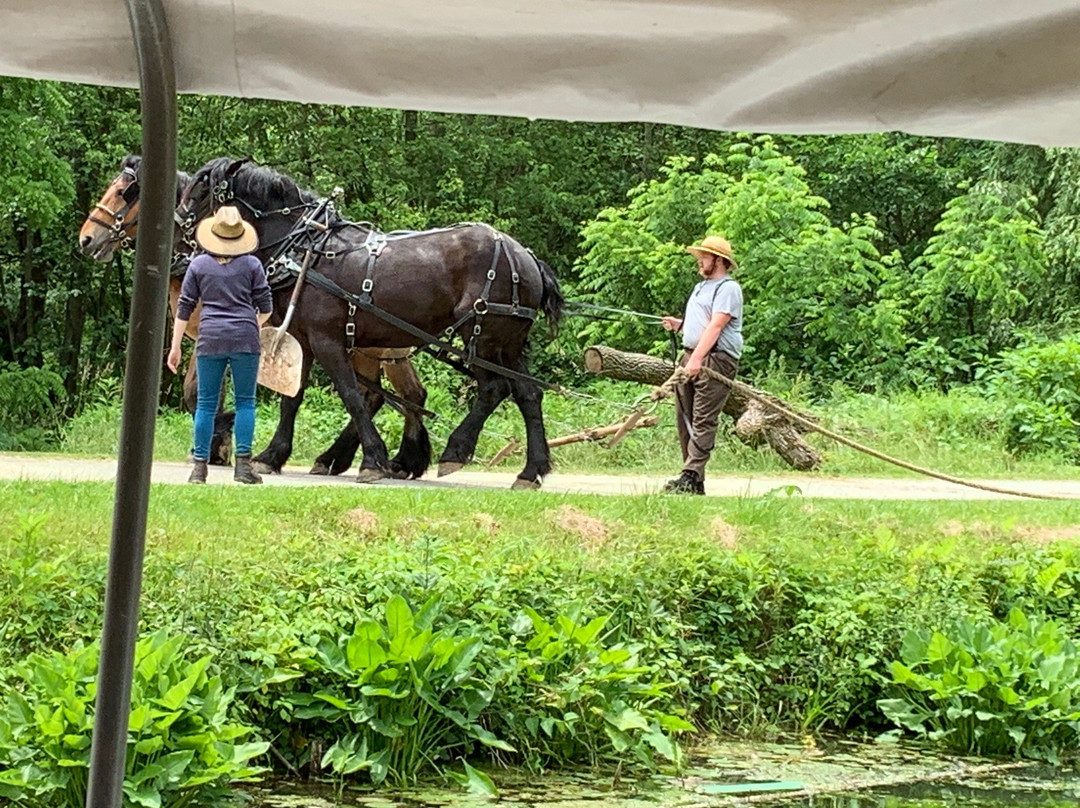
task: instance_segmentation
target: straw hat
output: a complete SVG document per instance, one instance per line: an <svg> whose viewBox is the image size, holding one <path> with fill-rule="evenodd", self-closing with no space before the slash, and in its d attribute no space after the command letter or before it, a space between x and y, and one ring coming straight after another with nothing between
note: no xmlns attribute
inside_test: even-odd
<svg viewBox="0 0 1080 808"><path fill-rule="evenodd" d="M733 268L737 268L737 264L733 256L733 251L731 246L727 239L719 236L712 235L704 238L700 244L689 246L685 249L696 256L702 253L716 255L725 258L729 261Z"/></svg>
<svg viewBox="0 0 1080 808"><path fill-rule="evenodd" d="M209 253L219 256L238 256L252 252L258 247L259 241L258 236L252 225L241 218L239 211L235 206L225 206L218 209L215 214L202 220L196 229L196 238L200 246Z"/></svg>

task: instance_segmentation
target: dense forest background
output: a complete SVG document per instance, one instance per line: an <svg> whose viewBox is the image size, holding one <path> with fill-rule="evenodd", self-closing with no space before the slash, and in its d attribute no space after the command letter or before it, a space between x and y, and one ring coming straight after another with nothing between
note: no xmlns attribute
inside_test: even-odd
<svg viewBox="0 0 1080 808"><path fill-rule="evenodd" d="M766 136L706 131L654 124L593 124L186 96L180 102L179 167L190 172L217 155L248 156L277 168L319 193L341 185L345 214L390 231L484 220L512 234L555 267L568 298L656 314L678 312L696 276L683 246L709 232L721 232L735 244L747 301L746 375L785 374L806 379L807 389L824 394L836 384L882 393L975 386L1001 398L1014 443L1080 454L1075 428L1080 417L1080 345L1071 338L1079 320L1080 151L889 133L845 136ZM33 415L46 399L66 417L117 392L122 371L131 281L131 255L102 265L78 254L75 234L89 209L140 142L139 99L134 91L0 78L0 200L0 402L9 420ZM539 340L534 363L540 375L581 386L580 347L596 340L629 350L667 351L665 334L638 320L594 321L572 319L557 340ZM162 405L179 406L178 383L166 373Z"/></svg>

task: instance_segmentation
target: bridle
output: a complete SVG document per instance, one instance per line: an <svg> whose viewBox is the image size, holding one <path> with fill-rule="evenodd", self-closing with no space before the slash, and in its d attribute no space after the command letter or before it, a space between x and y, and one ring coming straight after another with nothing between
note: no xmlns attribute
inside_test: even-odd
<svg viewBox="0 0 1080 808"><path fill-rule="evenodd" d="M125 167L114 183L126 176L130 178L130 182L120 191L121 195L125 200L125 204L115 212L99 202L95 204L93 208L86 218L109 232L107 242L111 244L119 243L122 248L128 248L132 245L130 231L137 226L138 218L137 213L130 221L125 218L138 199L137 193L132 201L127 201L129 190L138 183L138 176L136 171L129 167ZM106 221L94 215L94 211L99 211L109 216L112 221Z"/></svg>

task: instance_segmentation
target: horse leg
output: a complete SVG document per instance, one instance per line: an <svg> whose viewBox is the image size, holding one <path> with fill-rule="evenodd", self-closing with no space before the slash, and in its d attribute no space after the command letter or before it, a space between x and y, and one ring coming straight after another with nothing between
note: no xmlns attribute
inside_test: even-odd
<svg viewBox="0 0 1080 808"><path fill-rule="evenodd" d="M232 441L235 412L227 411L219 407L214 420L214 430L211 440L211 445L209 463L212 465L231 466Z"/></svg>
<svg viewBox="0 0 1080 808"><path fill-rule="evenodd" d="M370 482L387 477L390 473L389 458L385 444L374 427L370 410L362 393L348 355L336 339L330 339L318 345L312 345L316 358L327 372L345 407L351 418L363 449L363 456L357 478L357 482Z"/></svg>
<svg viewBox="0 0 1080 808"><path fill-rule="evenodd" d="M473 368L478 384L477 397L470 411L451 435L439 462L438 476L442 477L459 470L472 459L480 433L487 419L497 407L511 392L510 384L505 377L477 368Z"/></svg>
<svg viewBox="0 0 1080 808"><path fill-rule="evenodd" d="M513 397L524 419L526 430L527 452L526 465L513 484L511 488L539 488L542 483L542 478L551 471L550 450L547 443L542 411L543 390L534 382L511 378L510 383ZM528 374L528 368L523 358L519 357L507 367L522 374Z"/></svg>
<svg viewBox="0 0 1080 808"><path fill-rule="evenodd" d="M257 473L279 473L291 454L292 450L296 415L303 400L311 365L311 357L308 351L304 349L301 376L301 388L297 395L292 397L281 396L279 419L275 432L268 446L251 461Z"/></svg>
<svg viewBox="0 0 1080 808"><path fill-rule="evenodd" d="M360 447L360 438L350 419L330 448L319 455L309 473L315 475L339 475L350 468ZM361 352L355 352L350 355L355 375L377 380L380 369L378 360ZM364 388L365 401L373 418L384 402L383 396Z"/></svg>
<svg viewBox="0 0 1080 808"><path fill-rule="evenodd" d="M404 408L404 425L401 445L396 455L391 461L391 469L398 475L408 479L418 479L426 472L431 462L431 445L429 436L421 414L410 408ZM383 371L395 390L404 400L422 407L426 400L426 390L420 381L414 366L409 359L398 361L382 363Z"/></svg>

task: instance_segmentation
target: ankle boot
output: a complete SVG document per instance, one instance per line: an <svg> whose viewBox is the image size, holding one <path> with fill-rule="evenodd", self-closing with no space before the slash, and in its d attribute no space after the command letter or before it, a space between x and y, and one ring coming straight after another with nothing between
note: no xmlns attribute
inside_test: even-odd
<svg viewBox="0 0 1080 808"><path fill-rule="evenodd" d="M208 464L207 460L193 460L194 464L187 483L200 484L205 484L207 480Z"/></svg>
<svg viewBox="0 0 1080 808"><path fill-rule="evenodd" d="M235 460L235 465L234 480L247 484L260 484L263 482L262 478L253 468L250 455L236 455Z"/></svg>

